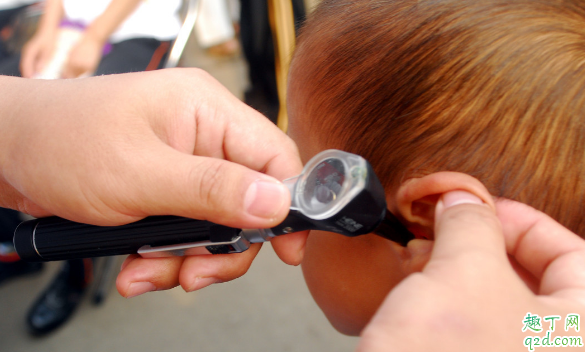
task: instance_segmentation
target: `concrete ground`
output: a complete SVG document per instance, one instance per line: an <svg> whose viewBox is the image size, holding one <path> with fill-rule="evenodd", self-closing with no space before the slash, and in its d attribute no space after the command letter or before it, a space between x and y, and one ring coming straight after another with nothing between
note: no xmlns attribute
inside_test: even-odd
<svg viewBox="0 0 585 352"><path fill-rule="evenodd" d="M68 324L46 337L34 338L27 334L24 318L29 307L57 270L59 263L49 263L41 275L17 279L0 286L0 351L12 352L113 351L243 351L353 351L358 339L343 336L332 328L312 299L304 283L300 268L287 266L278 260L269 243L261 251L249 272L243 277L232 282L214 285L199 292L186 293L179 288L164 292L156 292L130 299L121 298L113 286L103 305L95 306L88 295ZM182 65L205 68L240 98L246 83L246 67L241 58L219 59L209 57L191 41Z"/></svg>

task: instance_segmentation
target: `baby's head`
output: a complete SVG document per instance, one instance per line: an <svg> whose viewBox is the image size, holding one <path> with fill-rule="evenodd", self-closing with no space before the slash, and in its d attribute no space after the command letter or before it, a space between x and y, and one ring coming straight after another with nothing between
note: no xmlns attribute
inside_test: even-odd
<svg viewBox="0 0 585 352"><path fill-rule="evenodd" d="M439 193L454 189L476 190L477 179L486 186L490 194L523 202L543 211L573 231L584 237L585 178L582 171L585 159L585 2L565 0L324 0L304 27L291 67L288 104L290 120L289 133L297 143L304 161L323 149L336 148L362 155L370 161L385 187L389 208L416 234L432 237L433 210ZM335 327L346 333L358 333L377 308L390 289L412 271L420 270L425 261L412 259L422 252L410 245L408 249L397 248L374 236L347 238L337 235L322 233L309 236L303 266L305 277L313 296Z"/></svg>
<svg viewBox="0 0 585 352"><path fill-rule="evenodd" d="M585 4L581 1L543 0L452 0L432 1L382 0L325 0L307 23L299 40L290 75L289 100L292 136L296 138L301 130L306 143L312 148L310 154L329 148L337 148L360 154L370 161L388 191L395 191L403 180L440 171L458 171L475 177L485 184L491 194L524 202L547 213L580 235L585 235L585 219L582 215L585 202L585 178L582 171L585 160Z"/></svg>

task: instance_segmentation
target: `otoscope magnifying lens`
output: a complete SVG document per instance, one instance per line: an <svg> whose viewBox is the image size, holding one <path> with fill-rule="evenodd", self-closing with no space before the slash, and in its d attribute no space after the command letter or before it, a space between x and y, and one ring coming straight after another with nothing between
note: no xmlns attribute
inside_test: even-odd
<svg viewBox="0 0 585 352"><path fill-rule="evenodd" d="M320 185L315 188L315 197L318 202L326 204L334 200L336 195L330 189L323 185Z"/></svg>
<svg viewBox="0 0 585 352"><path fill-rule="evenodd" d="M329 158L316 165L307 178L303 196L305 204L309 204L313 211L319 211L329 207L329 205L337 199L342 189L343 184L345 180L345 168L343 162L336 158Z"/></svg>

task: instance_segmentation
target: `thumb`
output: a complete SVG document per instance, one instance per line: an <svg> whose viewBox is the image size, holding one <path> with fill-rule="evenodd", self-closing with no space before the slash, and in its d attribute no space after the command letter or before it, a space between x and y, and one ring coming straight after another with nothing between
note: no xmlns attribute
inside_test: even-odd
<svg viewBox="0 0 585 352"><path fill-rule="evenodd" d="M458 190L443 194L437 204L435 219L435 243L430 263L438 263L449 266L446 270L458 271L463 267L473 267L478 270L482 268L491 271L490 263L498 265L502 264L509 265L505 248L505 243L500 222L496 215L493 199L483 199L473 194Z"/></svg>
<svg viewBox="0 0 585 352"><path fill-rule="evenodd" d="M138 205L138 211L146 215L158 215L171 214L209 221L232 227L247 228L262 228L273 227L282 221L288 213L290 205L290 192L281 182L272 177L232 162L220 159L185 154L166 146L156 154L150 153L147 163L128 168L126 170L135 170L140 174L128 175L135 193L132 197L138 201L131 202Z"/></svg>

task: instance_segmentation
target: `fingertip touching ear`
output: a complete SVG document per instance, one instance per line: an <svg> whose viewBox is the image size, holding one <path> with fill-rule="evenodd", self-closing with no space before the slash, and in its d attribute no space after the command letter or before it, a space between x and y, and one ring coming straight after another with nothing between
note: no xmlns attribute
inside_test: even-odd
<svg viewBox="0 0 585 352"><path fill-rule="evenodd" d="M486 204L495 209L494 201L487 189L480 181L469 175L459 172L444 171L431 174L418 178L408 179L400 185L395 198L397 209L404 220L406 220L408 229L415 234L416 238L432 238L434 226L435 207L442 194L452 191L460 190L466 191L479 197Z"/></svg>

